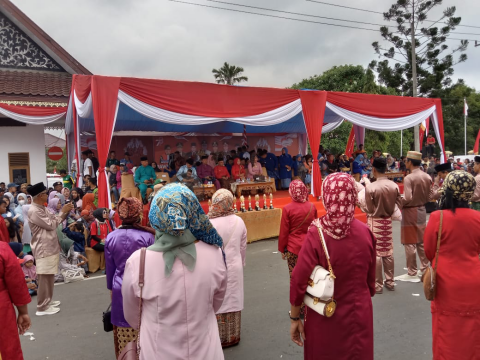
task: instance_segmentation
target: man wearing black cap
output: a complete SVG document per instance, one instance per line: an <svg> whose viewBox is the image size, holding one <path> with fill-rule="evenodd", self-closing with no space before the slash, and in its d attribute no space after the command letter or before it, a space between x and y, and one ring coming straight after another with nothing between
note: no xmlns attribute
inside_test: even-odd
<svg viewBox="0 0 480 360"><path fill-rule="evenodd" d="M441 164L435 166L435 170L437 174L437 177L435 177L432 194L432 198L433 200L437 200L439 199L441 195L439 191L441 187L440 179L443 183L444 178L445 179L449 172L453 171L452 164L448 162L447 163Z"/></svg>
<svg viewBox="0 0 480 360"><path fill-rule="evenodd" d="M28 222L32 233L31 248L36 261L36 270L38 277L39 287L37 293L37 316L50 315L54 314L60 311L59 307L60 301L52 301L54 285L55 275L58 271L60 247L56 229L65 220L74 207L71 203L64 205L59 215L55 215L46 209L44 205L47 201L48 197L45 185L41 182L27 188L27 192L33 197L32 205L28 211Z"/></svg>
<svg viewBox="0 0 480 360"><path fill-rule="evenodd" d="M475 178L476 182L476 186L473 197L471 199L471 205L472 209L474 209L480 211L480 156L475 156L474 161L474 171L476 175Z"/></svg>
<svg viewBox="0 0 480 360"><path fill-rule="evenodd" d="M397 184L386 177L387 163L385 158L381 157L376 157L373 162L373 175L377 181L367 185L365 189L365 201L367 217L367 224L377 239L376 246L376 293L380 295L383 291L383 285L382 264L385 276L385 285L388 290L394 291L394 268L393 245L392 220L396 204L401 210L402 200L399 189Z"/></svg>
<svg viewBox="0 0 480 360"><path fill-rule="evenodd" d="M143 156L140 160L141 160L141 166L136 169L135 174L135 183L137 183L141 193L142 199L146 200L150 194L153 190L154 185L154 181L156 178L156 174L154 169L149 165L147 156Z"/></svg>
<svg viewBox="0 0 480 360"><path fill-rule="evenodd" d="M58 191L56 192L61 193L63 186L62 182L58 181L54 183L53 186L54 191Z"/></svg>

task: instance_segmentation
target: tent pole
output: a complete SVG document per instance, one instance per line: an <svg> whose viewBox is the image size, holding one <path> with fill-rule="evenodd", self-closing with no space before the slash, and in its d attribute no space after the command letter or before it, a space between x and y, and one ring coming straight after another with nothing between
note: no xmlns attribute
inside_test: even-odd
<svg viewBox="0 0 480 360"><path fill-rule="evenodd" d="M401 146L400 157L403 156L403 130L401 130Z"/></svg>

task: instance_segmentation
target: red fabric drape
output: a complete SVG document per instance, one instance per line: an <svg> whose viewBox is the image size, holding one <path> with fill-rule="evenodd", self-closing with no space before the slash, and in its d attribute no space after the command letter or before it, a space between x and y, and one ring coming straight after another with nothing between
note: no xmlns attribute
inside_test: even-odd
<svg viewBox="0 0 480 360"><path fill-rule="evenodd" d="M327 101L332 104L347 110L370 116L385 118L390 118L403 117L424 111L435 105L434 99L428 98L408 97L390 96L355 93L328 92Z"/></svg>
<svg viewBox="0 0 480 360"><path fill-rule="evenodd" d="M220 118L253 116L273 110L292 102L298 99L298 90L267 88L245 87L211 84L205 83L129 78L121 78L120 90L141 101L159 108L184 114Z"/></svg>
<svg viewBox="0 0 480 360"><path fill-rule="evenodd" d="M84 103L88 97L91 91L91 84L92 76L88 75L73 75L73 81L76 97L83 103ZM93 76L96 77L98 76Z"/></svg>
<svg viewBox="0 0 480 360"><path fill-rule="evenodd" d="M354 151L355 139L355 135L353 125L352 126L352 127L347 143L345 151L345 155L346 155L349 157L351 157Z"/></svg>
<svg viewBox="0 0 480 360"><path fill-rule="evenodd" d="M96 135L98 158L100 166L98 170L98 207L103 207L110 208L108 201L108 197L109 188L106 177L105 170L105 166L112 137L116 115L120 78L96 76L92 78L91 88L93 105L94 120Z"/></svg>
<svg viewBox="0 0 480 360"><path fill-rule="evenodd" d="M307 132L308 140L309 140L313 158L313 177L312 184L315 198L321 196L321 186L322 180L317 158L318 156L318 151L321 139L322 130L325 111L326 106L327 92L323 91L299 91L302 107L303 115Z"/></svg>
<svg viewBox="0 0 480 360"><path fill-rule="evenodd" d="M474 147L474 154L478 155L479 151L480 135L480 131L479 129Z"/></svg>
<svg viewBox="0 0 480 360"><path fill-rule="evenodd" d="M50 116L59 114L66 113L67 109L64 107L47 107L21 106L9 105L0 103L0 107L6 110L17 114L34 117L35 116Z"/></svg>

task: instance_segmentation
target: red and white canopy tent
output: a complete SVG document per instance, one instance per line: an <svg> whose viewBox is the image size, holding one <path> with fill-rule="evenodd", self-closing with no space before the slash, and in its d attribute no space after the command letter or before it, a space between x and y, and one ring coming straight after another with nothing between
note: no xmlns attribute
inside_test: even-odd
<svg viewBox="0 0 480 360"><path fill-rule="evenodd" d="M79 165L80 143L80 131L95 131L100 168L98 181L100 206L109 206L108 184L105 169L101 166L106 163L113 133L116 127L145 130L144 124L151 131L170 131L187 127L206 133L220 132L219 127L237 126L260 127L262 133L278 131L279 125L290 129L302 126L294 132L306 132L315 162L317 158L323 127L333 129L344 119L353 123L360 132L366 128L381 131L392 131L410 128L430 117L443 155L444 151L443 118L440 99L417 98L319 91L231 86L204 83L101 76L74 75L70 101L66 116L66 128L69 159L76 158ZM0 112L19 121L42 124L64 115L47 108L37 114L0 105ZM320 195L321 179L318 165L313 167L312 191L316 197Z"/></svg>

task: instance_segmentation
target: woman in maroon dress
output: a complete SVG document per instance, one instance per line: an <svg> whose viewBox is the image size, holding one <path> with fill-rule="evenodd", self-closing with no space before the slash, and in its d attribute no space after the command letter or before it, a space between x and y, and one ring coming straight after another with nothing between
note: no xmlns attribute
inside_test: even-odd
<svg viewBox="0 0 480 360"><path fill-rule="evenodd" d="M292 276L290 288L291 315L291 339L301 347L305 343L304 359L319 360L370 360L374 359L373 334L373 314L371 298L375 293L375 269L376 265L375 238L367 226L354 218L355 205L357 197L353 176L343 173L333 173L326 177L323 183L323 201L327 214L314 221L303 244ZM320 240L317 227L322 228L335 277L334 298L338 304L333 317L327 318L307 307L304 325L299 318L300 308L305 295L308 280L315 266L320 265L328 269L326 258Z"/></svg>
<svg viewBox="0 0 480 360"><path fill-rule="evenodd" d="M468 202L474 192L476 183L473 176L462 170L457 170L448 174L444 181L440 201L440 207L443 213L440 248L439 252L436 282L437 289L435 299L431 303L432 321L433 355L435 360L467 360L480 359L480 262L478 257L480 250L480 212L468 208ZM424 236L425 254L434 267L437 260L436 255L437 240L440 222L440 210L431 214Z"/></svg>
<svg viewBox="0 0 480 360"><path fill-rule="evenodd" d="M30 319L28 312L27 305L31 300L25 280L24 274L16 257L9 245L1 239L2 235L0 233L0 324L0 359L9 360L23 360L23 356L18 333L22 334L30 328ZM18 309L18 315L17 319L13 304Z"/></svg>

